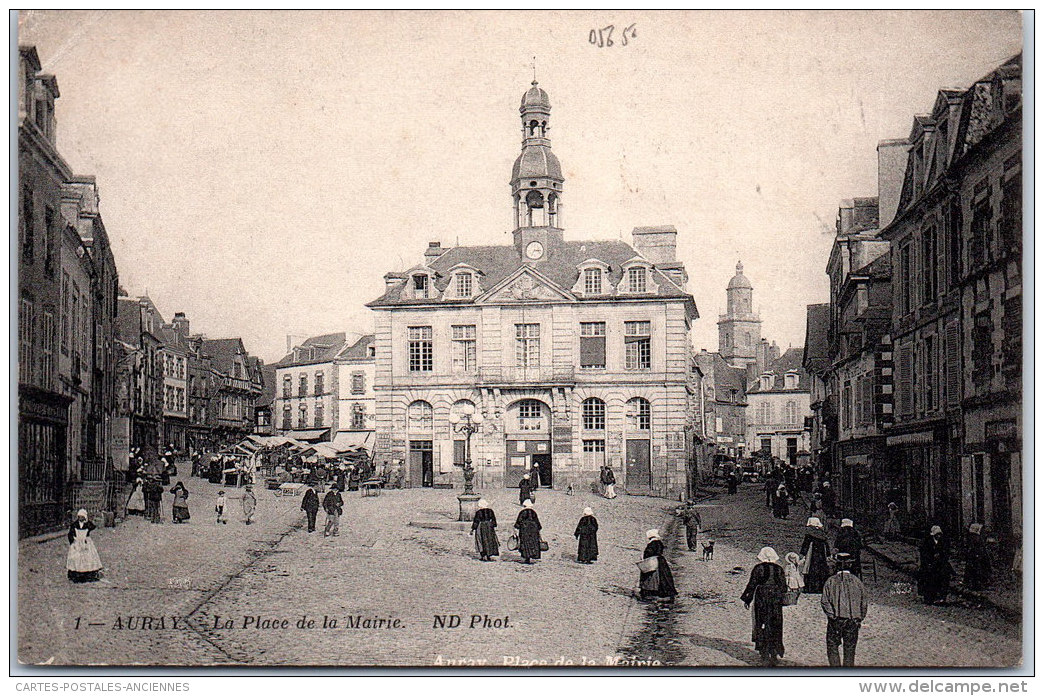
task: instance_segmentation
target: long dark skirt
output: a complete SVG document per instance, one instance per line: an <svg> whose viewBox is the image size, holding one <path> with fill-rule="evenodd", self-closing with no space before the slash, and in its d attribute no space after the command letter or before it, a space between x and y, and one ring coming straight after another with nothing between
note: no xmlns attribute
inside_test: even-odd
<svg viewBox="0 0 1044 696"><path fill-rule="evenodd" d="M752 637L756 650L764 656L772 658L784 656L783 635L783 598L779 586L764 584L757 587L753 603L752 622Z"/></svg>
<svg viewBox="0 0 1044 696"><path fill-rule="evenodd" d="M174 522L183 522L190 519L189 507L176 507L178 506L174 507L172 513Z"/></svg>
<svg viewBox="0 0 1044 696"><path fill-rule="evenodd" d="M540 531L536 524L532 522L523 522L518 530L519 544L519 552L522 557L527 560L541 558L540 539Z"/></svg>
<svg viewBox="0 0 1044 696"><path fill-rule="evenodd" d="M480 556L488 557L493 556L499 556L499 543L496 535L495 530L490 521L480 521L475 536L475 540L476 550Z"/></svg>
<svg viewBox="0 0 1044 696"><path fill-rule="evenodd" d="M658 567L656 571L641 573L639 585L640 589L640 595L644 600L651 597L674 598L678 593L675 586L672 572L669 565L663 556L655 556L658 560Z"/></svg>
<svg viewBox="0 0 1044 696"><path fill-rule="evenodd" d="M100 571L79 572L70 570L66 572L69 580L75 583L95 582L100 579L99 575Z"/></svg>
<svg viewBox="0 0 1044 696"><path fill-rule="evenodd" d="M582 530L579 536L577 559L580 562L588 562L597 560L598 554L597 532L593 530Z"/></svg>

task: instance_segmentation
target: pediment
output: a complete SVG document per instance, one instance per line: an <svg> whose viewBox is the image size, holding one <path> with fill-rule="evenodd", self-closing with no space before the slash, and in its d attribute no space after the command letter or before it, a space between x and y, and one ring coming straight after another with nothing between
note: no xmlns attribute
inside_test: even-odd
<svg viewBox="0 0 1044 696"><path fill-rule="evenodd" d="M520 268L475 300L477 304L489 304L529 302L552 302L575 301L576 297L553 282L534 268L527 265Z"/></svg>

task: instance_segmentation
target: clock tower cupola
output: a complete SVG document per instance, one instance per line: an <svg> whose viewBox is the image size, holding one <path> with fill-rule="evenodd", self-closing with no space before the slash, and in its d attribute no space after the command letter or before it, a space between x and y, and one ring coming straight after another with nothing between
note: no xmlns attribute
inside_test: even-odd
<svg viewBox="0 0 1044 696"><path fill-rule="evenodd" d="M521 257L529 261L537 262L547 258L562 241L562 189L564 180L560 163L552 151L549 136L551 107L547 92L535 80L523 96L519 109L522 123L522 150L514 163L510 182L514 215L514 244Z"/></svg>

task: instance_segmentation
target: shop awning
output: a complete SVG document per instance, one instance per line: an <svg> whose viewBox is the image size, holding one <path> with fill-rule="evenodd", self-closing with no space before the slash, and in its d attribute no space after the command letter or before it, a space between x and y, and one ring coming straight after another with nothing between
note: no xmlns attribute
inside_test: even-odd
<svg viewBox="0 0 1044 696"><path fill-rule="evenodd" d="M318 429L314 430L294 431L292 439L307 442L318 442L329 434L329 429Z"/></svg>
<svg viewBox="0 0 1044 696"><path fill-rule="evenodd" d="M329 444L338 452L355 451L363 449L371 453L373 448L374 431L361 431L339 432Z"/></svg>

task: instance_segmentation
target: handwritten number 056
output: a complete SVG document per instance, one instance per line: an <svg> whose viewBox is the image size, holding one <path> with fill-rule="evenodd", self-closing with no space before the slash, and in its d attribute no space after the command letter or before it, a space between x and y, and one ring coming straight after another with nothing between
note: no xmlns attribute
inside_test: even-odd
<svg viewBox="0 0 1044 696"><path fill-rule="evenodd" d="M598 47L611 47L615 45L612 36L616 25L609 25L603 28L590 30L589 35L589 43ZM633 39L637 36L635 24L631 24L624 29L621 33L620 43L625 47L628 43L629 39Z"/></svg>

